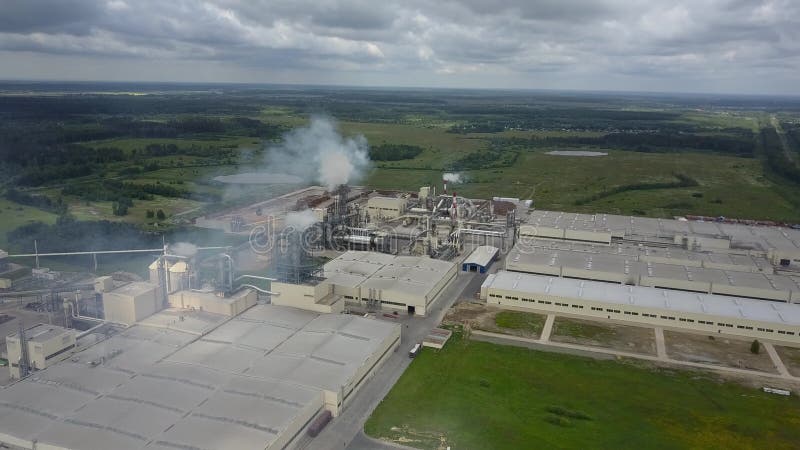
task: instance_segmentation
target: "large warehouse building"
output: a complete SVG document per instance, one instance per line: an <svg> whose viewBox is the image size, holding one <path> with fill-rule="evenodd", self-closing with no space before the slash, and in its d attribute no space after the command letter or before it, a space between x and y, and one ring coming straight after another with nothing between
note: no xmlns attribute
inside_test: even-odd
<svg viewBox="0 0 800 450"><path fill-rule="evenodd" d="M585 214L540 210L536 210L529 214L524 225L519 226L520 239L535 238L559 239L609 244L614 239L649 245L679 245L687 249L712 250L716 252L723 252L727 250L746 251L753 255L766 257L774 264L789 264L794 261L800 261L800 230L782 227L735 223L662 219L604 214Z"/></svg>
<svg viewBox="0 0 800 450"><path fill-rule="evenodd" d="M325 282L333 285L333 293L343 297L347 304L365 306L369 305L398 310L403 310L411 314L426 315L428 308L438 295L457 274L457 268L454 263L425 257L409 256L396 256L373 252L349 251L325 264L324 269Z"/></svg>
<svg viewBox="0 0 800 450"><path fill-rule="evenodd" d="M671 249L649 249L637 250L624 246L601 246L561 245L535 246L519 242L516 247L506 256L505 270L571 278L682 290L790 302L800 302L800 281L793 277L771 273L771 267L764 267L761 259L748 256L724 255L697 252L673 253ZM730 270L740 262L742 270Z"/></svg>
<svg viewBox="0 0 800 450"><path fill-rule="evenodd" d="M400 325L348 315L319 315L309 311L269 305L258 305L232 319L206 312L163 311L130 328L28 378L0 391L0 443L17 448L46 450L169 449L283 449L303 434L308 423L325 408L335 415L400 343Z"/></svg>
<svg viewBox="0 0 800 450"><path fill-rule="evenodd" d="M76 330L40 323L24 330L25 342L27 351L22 350L19 333L15 333L6 337L7 355L9 363L10 377L16 379L20 378L20 365L23 354L27 355L27 368L32 371L40 370L50 366L68 357L75 351L76 343Z"/></svg>
<svg viewBox="0 0 800 450"><path fill-rule="evenodd" d="M481 297L491 304L509 308L616 320L717 334L726 334L782 342L800 346L800 305L763 301L754 299L695 293L649 287L623 285L616 283L598 282L503 271L488 276L481 289Z"/></svg>

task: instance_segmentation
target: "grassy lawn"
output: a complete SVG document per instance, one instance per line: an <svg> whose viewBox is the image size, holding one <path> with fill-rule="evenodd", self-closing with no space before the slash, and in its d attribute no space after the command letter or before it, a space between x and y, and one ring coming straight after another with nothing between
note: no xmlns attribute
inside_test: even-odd
<svg viewBox="0 0 800 450"><path fill-rule="evenodd" d="M42 222L50 224L55 223L57 216L49 212L11 202L4 198L0 197L0 249L7 249L7 233L23 225L34 222Z"/></svg>
<svg viewBox="0 0 800 450"><path fill-rule="evenodd" d="M786 197L800 198L800 189L786 185L778 186L764 177L760 160L709 154L691 153L661 154L609 150L609 156L588 158L546 155L546 150L524 152L513 167L467 171L468 183L449 186L460 194L476 198L490 198L495 195L534 199L538 208L569 211L610 213L662 217L685 214L721 215L731 217L800 221L800 211ZM375 168L365 183L372 187L416 190L425 183L435 183L439 186L443 165L434 170L411 170L384 168ZM630 191L605 197L577 206L576 201L617 186L636 183L672 182L676 173L684 174L698 181L699 187Z"/></svg>
<svg viewBox="0 0 800 450"><path fill-rule="evenodd" d="M554 323L552 332L554 335L569 336L577 338L596 340L601 341L612 338L615 334L614 330L607 326L597 325L592 324L585 321L577 321L562 317L558 317Z"/></svg>
<svg viewBox="0 0 800 450"><path fill-rule="evenodd" d="M537 334L540 333L544 325L546 318L545 316L538 314L514 311L500 311L495 316L495 323L498 327L515 330L522 330Z"/></svg>
<svg viewBox="0 0 800 450"><path fill-rule="evenodd" d="M793 449L800 440L800 400L765 394L759 390L721 381L709 374L642 367L629 363L599 360L464 340L457 333L443 350L436 352L425 349L414 361L366 423L366 432L372 436L392 439L417 448L496 449L548 449L552 448L597 449L681 449L685 448L724 449L768 448L773 449Z"/></svg>

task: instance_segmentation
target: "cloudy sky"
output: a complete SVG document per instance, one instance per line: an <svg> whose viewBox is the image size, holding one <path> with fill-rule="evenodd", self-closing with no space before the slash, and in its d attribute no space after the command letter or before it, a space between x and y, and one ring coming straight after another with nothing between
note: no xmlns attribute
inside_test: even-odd
<svg viewBox="0 0 800 450"><path fill-rule="evenodd" d="M294 83L395 86L620 90L800 94L800 0L245 0L0 0L0 79L106 80Z"/></svg>

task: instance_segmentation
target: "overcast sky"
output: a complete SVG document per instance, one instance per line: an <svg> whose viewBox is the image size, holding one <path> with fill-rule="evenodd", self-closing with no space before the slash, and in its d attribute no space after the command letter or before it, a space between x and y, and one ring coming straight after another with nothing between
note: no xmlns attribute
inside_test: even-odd
<svg viewBox="0 0 800 450"><path fill-rule="evenodd" d="M455 0L207 0L0 0L0 79L109 80L296 83L396 86L617 90L800 94L800 0Z"/></svg>

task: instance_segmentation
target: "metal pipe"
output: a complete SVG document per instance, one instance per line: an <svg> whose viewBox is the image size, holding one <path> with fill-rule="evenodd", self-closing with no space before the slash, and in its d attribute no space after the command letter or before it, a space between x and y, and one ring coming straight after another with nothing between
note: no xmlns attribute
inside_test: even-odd
<svg viewBox="0 0 800 450"><path fill-rule="evenodd" d="M77 319L89 321L100 322L104 324L109 322L105 320L87 316L83 316L76 314L75 309L71 301L67 301L63 303L70 308L70 316Z"/></svg>
<svg viewBox="0 0 800 450"><path fill-rule="evenodd" d="M76 339L78 339L82 338L103 326L107 324L106 323L104 320L104 322L97 325L78 334L77 333Z"/></svg>
<svg viewBox="0 0 800 450"><path fill-rule="evenodd" d="M277 279L273 278L258 276L245 274L238 277L233 281L238 281L244 278L250 278L262 280L271 281L277 281Z"/></svg>
<svg viewBox="0 0 800 450"><path fill-rule="evenodd" d="M104 254L138 253L153 252L162 252L164 249L139 249L135 250L116 250L94 251L72 252L39 253L27 254L20 254L8 255L8 257L30 257L51 256L64 256L81 255Z"/></svg>
<svg viewBox="0 0 800 450"><path fill-rule="evenodd" d="M81 252L63 252L43 253L21 254L7 255L7 257L31 257L54 256L64 256L85 255L108 254L142 253L163 252L164 248L160 248L156 249L142 249L120 250L83 251ZM197 250L213 250L226 249L230 247L198 247ZM182 258L188 258L188 257L177 255L166 255L166 256Z"/></svg>
<svg viewBox="0 0 800 450"><path fill-rule="evenodd" d="M241 287L245 287L250 288L263 293L275 296L279 296L281 294L280 293L269 291L259 287L247 284L243 284L239 286Z"/></svg>

